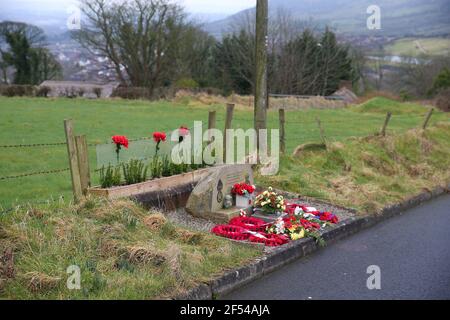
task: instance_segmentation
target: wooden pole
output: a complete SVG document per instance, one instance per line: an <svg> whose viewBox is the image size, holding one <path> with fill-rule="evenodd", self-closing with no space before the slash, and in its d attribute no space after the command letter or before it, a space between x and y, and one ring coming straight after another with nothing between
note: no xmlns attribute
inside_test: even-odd
<svg viewBox="0 0 450 320"><path fill-rule="evenodd" d="M211 111L209 112L208 123L208 129L215 129L216 127L216 111Z"/></svg>
<svg viewBox="0 0 450 320"><path fill-rule="evenodd" d="M280 139L280 151L283 155L286 151L286 147L285 142L286 142L285 137L285 110L283 109L279 109L279 121Z"/></svg>
<svg viewBox="0 0 450 320"><path fill-rule="evenodd" d="M233 104L227 104L226 115L225 127L224 134L224 141L223 145L224 151L223 156L224 162L226 162L226 158L227 138L227 130L232 128L232 122L234 111L235 105Z"/></svg>
<svg viewBox="0 0 450 320"><path fill-rule="evenodd" d="M430 120L434 112L434 108L432 108L428 113L423 124L422 129L425 130L428 126Z"/></svg>
<svg viewBox="0 0 450 320"><path fill-rule="evenodd" d="M91 186L89 161L88 148L86 136L77 136L75 137L78 159L78 161L80 176L81 187L83 195L87 195L88 188Z"/></svg>
<svg viewBox="0 0 450 320"><path fill-rule="evenodd" d="M384 137L385 135L386 137L386 130L389 123L391 119L392 115L392 113L390 112L388 112L385 120L384 124L380 133L380 135Z"/></svg>
<svg viewBox="0 0 450 320"><path fill-rule="evenodd" d="M324 132L324 130L322 126L321 122L319 118L316 118L317 123L320 131L320 134L322 142L325 146L327 146L326 139Z"/></svg>
<svg viewBox="0 0 450 320"><path fill-rule="evenodd" d="M81 181L78 163L78 159L76 145L73 128L73 120L64 120L64 124L66 139L68 153L69 165L70 167L72 184L74 199L77 203L81 199L82 195Z"/></svg>
<svg viewBox="0 0 450 320"><path fill-rule="evenodd" d="M257 0L256 15L256 35L255 62L256 67L255 74L255 95L254 124L258 137L258 144L257 142L258 150L260 147L259 134L259 130L267 128L268 89L267 80L268 69L267 65L268 55L267 48L268 50L268 0Z"/></svg>

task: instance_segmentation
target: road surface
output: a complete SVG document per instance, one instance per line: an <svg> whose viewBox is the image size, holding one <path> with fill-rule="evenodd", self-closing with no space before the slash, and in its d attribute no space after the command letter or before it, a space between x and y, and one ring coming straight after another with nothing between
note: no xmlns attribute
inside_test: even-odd
<svg viewBox="0 0 450 320"><path fill-rule="evenodd" d="M450 195L446 195L419 207L410 210L403 215L395 217L330 246L262 278L222 298L232 300L274 300L369 299L450 299ZM379 266L381 274L380 278L381 290L368 290L367 281L373 273L367 274L368 266Z"/></svg>

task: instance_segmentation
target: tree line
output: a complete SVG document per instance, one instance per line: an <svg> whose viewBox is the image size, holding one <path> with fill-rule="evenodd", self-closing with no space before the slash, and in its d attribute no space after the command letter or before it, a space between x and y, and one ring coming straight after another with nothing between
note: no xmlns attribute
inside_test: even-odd
<svg viewBox="0 0 450 320"><path fill-rule="evenodd" d="M157 88L176 86L219 88L225 93L253 94L255 74L255 14L250 13L236 21L232 30L219 40L202 30L201 26L190 19L183 8L170 0L132 0L120 2L104 0L82 0L83 20L81 30L72 32L73 38L94 55L107 57L118 79L124 86L146 88L152 94ZM268 89L271 93L315 95L330 95L338 89L342 79L356 83L359 79L361 71L352 49L347 45L338 42L334 33L329 29L318 31L312 23L294 19L286 12L281 10L270 18L269 35L267 43L269 76ZM62 70L54 57L43 45L45 38L40 28L17 23L5 23L0 30L0 35L8 45L9 50L1 52L2 65L15 67L14 82L18 84L38 84L44 80L56 77Z"/></svg>

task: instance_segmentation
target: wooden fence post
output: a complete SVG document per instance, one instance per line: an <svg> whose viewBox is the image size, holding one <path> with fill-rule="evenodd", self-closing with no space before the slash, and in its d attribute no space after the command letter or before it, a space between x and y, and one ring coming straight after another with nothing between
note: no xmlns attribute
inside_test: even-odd
<svg viewBox="0 0 450 320"><path fill-rule="evenodd" d="M208 129L215 129L216 127L216 111L211 111L209 112L208 123Z"/></svg>
<svg viewBox="0 0 450 320"><path fill-rule="evenodd" d="M390 112L388 112L385 120L384 124L380 133L380 135L384 137L386 134L386 130L389 123L391 119L392 115L392 113Z"/></svg>
<svg viewBox="0 0 450 320"><path fill-rule="evenodd" d="M327 145L326 138L324 132L324 130L322 126L322 124L319 118L317 116L316 120L320 131L320 134L322 142L325 146L327 149Z"/></svg>
<svg viewBox="0 0 450 320"><path fill-rule="evenodd" d="M428 113L423 124L422 129L425 130L426 130L426 129L433 114L434 110L434 108L432 108Z"/></svg>
<svg viewBox="0 0 450 320"><path fill-rule="evenodd" d="M78 160L76 144L74 136L73 127L73 120L64 120L64 124L66 139L68 154L69 163L70 167L72 184L74 199L76 202L80 200L82 196L82 192L80 175L78 163Z"/></svg>
<svg viewBox="0 0 450 320"><path fill-rule="evenodd" d="M87 195L88 188L91 186L89 161L88 148L86 136L77 136L75 137L77 152L80 177L81 187L83 195Z"/></svg>
<svg viewBox="0 0 450 320"><path fill-rule="evenodd" d="M223 157L225 163L226 161L227 152L226 154L227 143L227 130L232 128L232 122L234 111L235 104L227 104L226 115L225 128L224 133L224 137L223 150L224 148Z"/></svg>
<svg viewBox="0 0 450 320"><path fill-rule="evenodd" d="M283 155L286 151L286 146L285 141L286 143L285 136L285 110L283 109L279 109L279 121L280 139L280 151Z"/></svg>

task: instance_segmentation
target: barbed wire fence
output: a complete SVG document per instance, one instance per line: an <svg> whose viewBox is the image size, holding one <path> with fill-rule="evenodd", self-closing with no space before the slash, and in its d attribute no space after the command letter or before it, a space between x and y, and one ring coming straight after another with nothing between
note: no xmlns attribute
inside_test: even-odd
<svg viewBox="0 0 450 320"><path fill-rule="evenodd" d="M314 128L301 128L302 133L308 132L317 135L318 139L322 139L323 131L327 131L329 124L337 124L349 126L350 122L344 119L332 120L322 120L318 118L314 119L300 120L294 119L286 121L285 117L279 119L275 118L268 119L271 124L278 121L279 127L282 132L287 132L285 127L289 126L308 125ZM429 125L431 117L435 109L431 109L425 117L422 115L416 115L412 116L408 115L393 115L388 113L384 124L380 123L380 128L371 127L367 129L369 135L385 135L387 127L392 120L417 120L424 119L421 129L425 130ZM71 172L71 166L63 168L56 168L31 172L23 172L16 174L0 176L0 183L17 179L23 179L38 176L65 174ZM233 116L233 111L224 118L216 118L216 111L212 111L207 123L203 123L202 130L207 126L210 128L217 128L218 121L232 124L230 120L248 123L251 129L254 120L250 118L241 118ZM0 145L0 149L28 149L45 148L68 147L68 142L51 142L47 143ZM280 146L284 152L286 149L286 142L301 143L297 136L287 136L283 134L280 138ZM375 118L362 117L357 120L358 123L365 122L375 123L376 121L380 121L380 117ZM154 137L141 137L128 140L131 142L137 142L141 141L152 140ZM0 213L9 212L13 211L18 207L3 208L0 201ZM105 143L86 143L87 148L94 148ZM25 203L44 204L49 202L49 200L27 202ZM348 135L336 136L335 134L332 138L337 139L348 137ZM98 173L101 169L95 169L88 172ZM141 159L150 161L151 157ZM281 109L280 114L285 110ZM194 126L188 129L193 130ZM227 129L227 123L225 129Z"/></svg>

